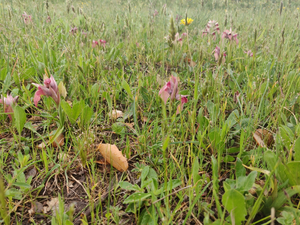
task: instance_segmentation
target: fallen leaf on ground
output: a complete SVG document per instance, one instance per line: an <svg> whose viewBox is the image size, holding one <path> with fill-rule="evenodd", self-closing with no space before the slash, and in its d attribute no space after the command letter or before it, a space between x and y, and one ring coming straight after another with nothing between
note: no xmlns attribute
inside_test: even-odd
<svg viewBox="0 0 300 225"><path fill-rule="evenodd" d="M126 126L132 129L134 129L134 123L125 123Z"/></svg>
<svg viewBox="0 0 300 225"><path fill-rule="evenodd" d="M124 172L128 169L128 164L127 159L123 156L121 150L120 152L116 145L106 144L99 144L98 149L106 161L108 162L119 171Z"/></svg>
<svg viewBox="0 0 300 225"><path fill-rule="evenodd" d="M64 135L61 133L55 140L54 142L53 140L52 146L56 148L59 146L63 146L64 144ZM52 137L51 135L50 140Z"/></svg>
<svg viewBox="0 0 300 225"><path fill-rule="evenodd" d="M29 179L27 178L31 176L34 177L36 175L37 171L35 167L33 165L33 168L29 170L29 171L25 173L26 179Z"/></svg>
<svg viewBox="0 0 300 225"><path fill-rule="evenodd" d="M32 205L30 210L28 210L28 212L30 216L36 213L38 213L42 212L43 208L43 207L42 203L36 201L31 204Z"/></svg>
<svg viewBox="0 0 300 225"><path fill-rule="evenodd" d="M30 121L34 121L35 122L44 120L41 118L43 117L37 116L32 116L32 117L27 120Z"/></svg>
<svg viewBox="0 0 300 225"><path fill-rule="evenodd" d="M37 148L41 150L42 149L46 147L46 144L44 142L40 143L38 146L37 144Z"/></svg>
<svg viewBox="0 0 300 225"><path fill-rule="evenodd" d="M271 146L274 142L273 135L268 131L264 129L265 130L259 129L257 129L253 135L254 138L256 142L260 147L264 147Z"/></svg>
<svg viewBox="0 0 300 225"><path fill-rule="evenodd" d="M120 117L124 117L122 116L124 115L122 111L118 110L112 110L112 112L110 114L110 118L112 119L116 119Z"/></svg>
<svg viewBox="0 0 300 225"><path fill-rule="evenodd" d="M52 198L50 199L52 200L48 201L47 202L48 207L44 207L44 214L46 209L46 213L50 211L51 210L53 211L53 215L55 215L56 212L59 208L59 200L56 196L56 198Z"/></svg>
<svg viewBox="0 0 300 225"><path fill-rule="evenodd" d="M63 146L64 144L64 136L65 135L61 134L54 140L56 141L53 141L52 145L55 149L56 148L59 146ZM47 144L48 146L48 140L45 144L45 142L43 142L38 145L37 144L37 148L41 150L42 149L46 147ZM52 137L54 136L50 136L50 140Z"/></svg>

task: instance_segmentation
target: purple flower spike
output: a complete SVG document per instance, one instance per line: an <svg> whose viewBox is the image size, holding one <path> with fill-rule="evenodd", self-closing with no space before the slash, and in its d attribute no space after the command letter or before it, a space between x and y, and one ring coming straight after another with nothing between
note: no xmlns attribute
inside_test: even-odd
<svg viewBox="0 0 300 225"><path fill-rule="evenodd" d="M181 98L180 102L181 101L177 108L176 115L180 113L182 111L183 107L184 104L188 102L187 98L186 97L188 96L183 96L182 94Z"/></svg>
<svg viewBox="0 0 300 225"><path fill-rule="evenodd" d="M76 33L77 33L78 28L76 27L74 27L70 29L69 33L73 35Z"/></svg>
<svg viewBox="0 0 300 225"><path fill-rule="evenodd" d="M16 101L17 103L18 97L19 96L13 97L9 94L8 93L6 98L2 96L1 95L0 103L4 104L4 109L5 113L8 113L8 116L11 121L12 119L11 113L13 113L13 109L12 107L14 103L15 105Z"/></svg>
<svg viewBox="0 0 300 225"><path fill-rule="evenodd" d="M165 104L170 96L172 101L173 100L174 100L178 91L178 78L173 76L172 75L169 82L168 82L163 86L159 92L160 97L161 97Z"/></svg>
<svg viewBox="0 0 300 225"><path fill-rule="evenodd" d="M179 82L179 78L172 76L170 77L170 81L165 84L160 90L159 92L159 96L160 96L166 105L168 98L169 98L172 100L176 99L176 100L180 101L180 105L177 107L177 111L176 114L180 113L183 108L183 106L187 101L187 96L179 94L178 84Z"/></svg>
<svg viewBox="0 0 300 225"><path fill-rule="evenodd" d="M34 96L34 103L36 107L41 98L42 95L48 96L53 98L57 105L59 105L60 101L60 96L57 84L53 76L51 74L51 77L44 80L44 85L38 85L40 84L32 83L32 84L38 88Z"/></svg>
<svg viewBox="0 0 300 225"><path fill-rule="evenodd" d="M222 35L222 39L223 39L225 38L231 40L229 41L234 40L236 41L236 44L240 43L239 42L237 38L238 33L237 35L237 33L233 33L230 27L230 30L225 30Z"/></svg>
<svg viewBox="0 0 300 225"><path fill-rule="evenodd" d="M247 51L244 51L244 53L246 53L249 57L253 57L253 54L251 50Z"/></svg>
<svg viewBox="0 0 300 225"><path fill-rule="evenodd" d="M92 45L93 48L97 47L99 45L98 41L93 40Z"/></svg>
<svg viewBox="0 0 300 225"><path fill-rule="evenodd" d="M22 15L23 19L24 19L24 23L28 25L28 24L32 23L32 16L27 14L25 11Z"/></svg>
<svg viewBox="0 0 300 225"><path fill-rule="evenodd" d="M100 44L104 49L105 47L106 41L105 40L99 39Z"/></svg>
<svg viewBox="0 0 300 225"><path fill-rule="evenodd" d="M210 34L213 36L213 40L217 39L216 38L216 32L219 33L220 33L220 31L219 26L217 21L211 20L213 21L209 20L205 28L202 32L202 37L207 35Z"/></svg>
<svg viewBox="0 0 300 225"><path fill-rule="evenodd" d="M216 61L218 61L221 55L220 47L216 46L216 48L214 50L214 56ZM223 52L223 57L222 62L225 63L226 57L226 52Z"/></svg>

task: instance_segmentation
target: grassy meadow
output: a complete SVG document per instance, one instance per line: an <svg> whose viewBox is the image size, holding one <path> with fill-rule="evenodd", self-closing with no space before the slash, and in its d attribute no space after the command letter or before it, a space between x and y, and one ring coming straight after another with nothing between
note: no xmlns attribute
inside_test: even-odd
<svg viewBox="0 0 300 225"><path fill-rule="evenodd" d="M176 0L172 1L144 0L92 0L88 1L62 0L0 0L0 145L0 224L50 224L57 225L84 224L194 224L198 225L261 224L300 224L300 102L298 98L300 93L300 2L285 0Z"/></svg>

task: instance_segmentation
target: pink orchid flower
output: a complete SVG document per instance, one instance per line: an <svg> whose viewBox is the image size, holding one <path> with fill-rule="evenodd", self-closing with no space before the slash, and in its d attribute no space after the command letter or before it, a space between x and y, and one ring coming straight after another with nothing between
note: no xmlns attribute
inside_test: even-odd
<svg viewBox="0 0 300 225"><path fill-rule="evenodd" d="M154 18L155 17L158 15L158 11L156 9L153 14Z"/></svg>
<svg viewBox="0 0 300 225"><path fill-rule="evenodd" d="M92 45L93 48L97 47L99 45L98 41L93 40Z"/></svg>
<svg viewBox="0 0 300 225"><path fill-rule="evenodd" d="M100 45L104 47L102 48L105 48L106 41L101 39L99 39Z"/></svg>
<svg viewBox="0 0 300 225"><path fill-rule="evenodd" d="M47 23L51 23L51 18L52 17L48 16L46 21Z"/></svg>
<svg viewBox="0 0 300 225"><path fill-rule="evenodd" d="M177 109L176 114L178 114L182 111L183 107L184 104L188 102L187 98L185 97L187 96L181 96L180 104L178 105Z"/></svg>
<svg viewBox="0 0 300 225"><path fill-rule="evenodd" d="M159 92L159 96L160 96L166 105L168 98L169 98L173 101L174 99L178 99L176 100L180 101L180 105L178 105L176 114L180 113L183 108L183 106L186 102L187 104L187 96L179 94L178 86L179 78L172 76L170 77L170 81L165 84L160 90Z"/></svg>
<svg viewBox="0 0 300 225"><path fill-rule="evenodd" d="M60 96L57 84L53 76L51 74L51 77L49 78L44 79L44 85L40 85L35 83L31 83L38 88L34 96L34 103L36 107L41 98L42 95L48 96L53 98L57 105L59 105L60 101Z"/></svg>
<svg viewBox="0 0 300 225"><path fill-rule="evenodd" d="M221 52L220 51L220 47L216 46L216 48L214 50L214 56L216 61L218 61L220 57ZM225 63L226 57L226 52L223 52L223 63Z"/></svg>
<svg viewBox="0 0 300 225"><path fill-rule="evenodd" d="M183 39L187 36L187 33L182 33L181 38L178 32L175 34L175 41L173 42L175 45L176 42L180 43L181 47L183 43L182 44Z"/></svg>
<svg viewBox="0 0 300 225"><path fill-rule="evenodd" d="M253 54L251 50L247 51L244 51L244 53L246 53L249 57L253 57Z"/></svg>
<svg viewBox="0 0 300 225"><path fill-rule="evenodd" d="M73 34L77 33L78 28L76 26L72 28L71 28L69 32L70 34L75 35Z"/></svg>
<svg viewBox="0 0 300 225"><path fill-rule="evenodd" d="M212 35L214 40L216 39L216 33L220 33L220 31L219 26L217 21L211 20L213 21L209 20L206 26L205 30L202 31L202 37L207 35L210 34Z"/></svg>
<svg viewBox="0 0 300 225"><path fill-rule="evenodd" d="M23 19L24 19L24 23L28 25L28 24L32 23L32 16L27 14L25 11L22 15Z"/></svg>
<svg viewBox="0 0 300 225"><path fill-rule="evenodd" d="M18 97L19 96L13 97L9 94L8 93L6 98L2 96L1 95L0 103L4 104L4 109L5 113L8 113L8 116L11 121L12 119L11 113L13 113L13 109L12 107L14 103L15 105L16 101L17 103Z"/></svg>
<svg viewBox="0 0 300 225"><path fill-rule="evenodd" d="M231 40L229 41L234 40L236 41L236 44L240 43L239 42L237 38L238 33L237 35L237 33L233 33L230 27L230 30L225 30L222 35L222 39L223 39L225 38Z"/></svg>

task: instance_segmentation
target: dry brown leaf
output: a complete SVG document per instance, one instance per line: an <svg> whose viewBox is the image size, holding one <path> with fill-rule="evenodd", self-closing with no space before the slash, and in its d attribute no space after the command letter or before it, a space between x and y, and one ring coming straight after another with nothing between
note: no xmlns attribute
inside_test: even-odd
<svg viewBox="0 0 300 225"><path fill-rule="evenodd" d="M31 204L31 208L32 209L28 210L28 212L30 216L36 213L38 213L42 212L43 208L43 207L42 203L36 201L32 203Z"/></svg>
<svg viewBox="0 0 300 225"><path fill-rule="evenodd" d="M123 156L121 150L120 152L116 145L104 144L99 144L98 149L103 156L106 161L107 161L114 167L118 170L122 172L125 172L128 168L128 164L127 159Z"/></svg>
<svg viewBox="0 0 300 225"><path fill-rule="evenodd" d="M72 106L72 102L68 100L67 99L67 103L68 103L71 108Z"/></svg>
<svg viewBox="0 0 300 225"><path fill-rule="evenodd" d="M50 199L52 200L48 201L47 202L48 207L44 207L44 213L46 209L46 213L47 212L51 210L52 210L54 215L55 215L55 214L59 207L59 200L56 196L56 198L52 198Z"/></svg>
<svg viewBox="0 0 300 225"><path fill-rule="evenodd" d="M42 149L46 147L46 144L44 142L40 143L38 146L37 144L37 148L41 150Z"/></svg>
<svg viewBox="0 0 300 225"><path fill-rule="evenodd" d="M55 140L54 142L53 140L52 146L56 148L59 146L63 146L64 144L64 135L61 133ZM51 135L50 140L52 137Z"/></svg>
<svg viewBox="0 0 300 225"><path fill-rule="evenodd" d="M265 130L259 129L257 129L253 135L254 138L256 142L259 146L264 147L271 146L274 142L273 135L268 131L264 129Z"/></svg>
<svg viewBox="0 0 300 225"><path fill-rule="evenodd" d="M32 122L42 121L43 120L42 117L38 116L32 116L32 117L27 120L30 121L34 121Z"/></svg>
<svg viewBox="0 0 300 225"><path fill-rule="evenodd" d="M26 178L27 180L30 176L34 177L37 173L37 171L35 167L33 166L29 171L25 173Z"/></svg>
<svg viewBox="0 0 300 225"><path fill-rule="evenodd" d="M125 123L126 126L132 129L134 129L134 123Z"/></svg>
<svg viewBox="0 0 300 225"><path fill-rule="evenodd" d="M195 67L197 64L197 63L191 60L189 63L191 67Z"/></svg>
<svg viewBox="0 0 300 225"><path fill-rule="evenodd" d="M118 110L112 110L112 112L110 114L110 118L112 119L116 119L120 117L124 117L122 116L124 115L122 111Z"/></svg>

